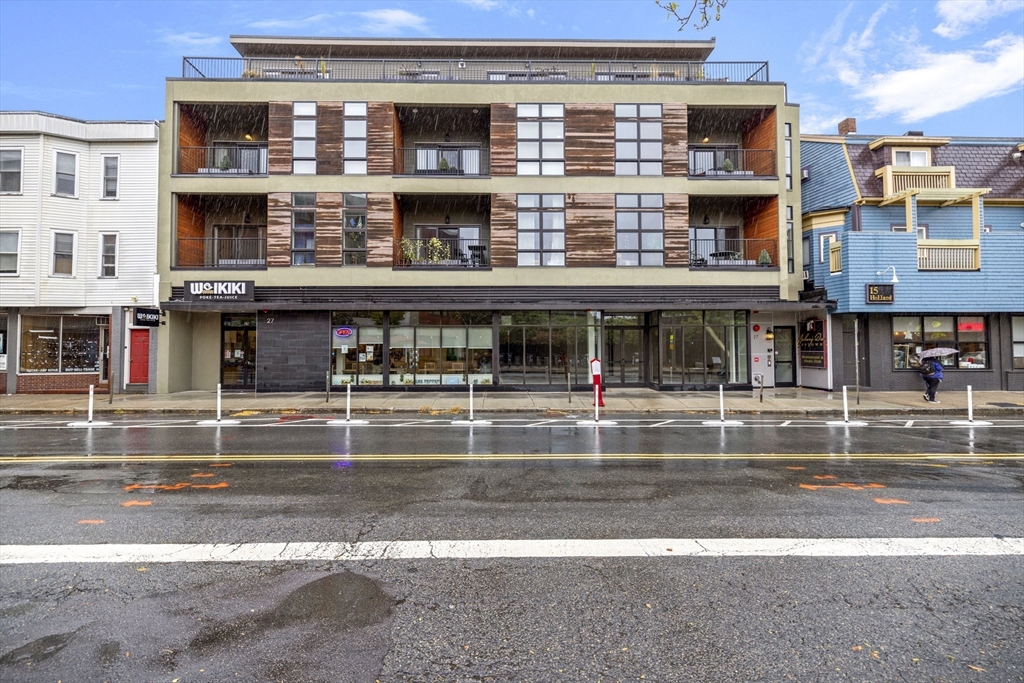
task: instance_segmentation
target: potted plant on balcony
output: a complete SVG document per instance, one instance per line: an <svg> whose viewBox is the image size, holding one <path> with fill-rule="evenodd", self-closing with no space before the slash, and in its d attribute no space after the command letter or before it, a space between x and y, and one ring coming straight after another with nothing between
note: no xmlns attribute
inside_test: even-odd
<svg viewBox="0 0 1024 683"><path fill-rule="evenodd" d="M734 164L730 158L726 157L722 165L722 171L728 173L732 173L735 169Z"/></svg>
<svg viewBox="0 0 1024 683"><path fill-rule="evenodd" d="M759 255L757 260L758 266L763 267L767 267L771 265L771 257L767 249L762 249Z"/></svg>
<svg viewBox="0 0 1024 683"><path fill-rule="evenodd" d="M449 246L436 237L431 237L427 244L427 259L434 264L438 264L451 259Z"/></svg>
<svg viewBox="0 0 1024 683"><path fill-rule="evenodd" d="M229 156L226 152L222 157L219 163L219 170L222 172L226 172L232 169L232 163Z"/></svg>
<svg viewBox="0 0 1024 683"><path fill-rule="evenodd" d="M438 172L448 172L450 169L449 163L447 161L443 156L438 160L437 167Z"/></svg>

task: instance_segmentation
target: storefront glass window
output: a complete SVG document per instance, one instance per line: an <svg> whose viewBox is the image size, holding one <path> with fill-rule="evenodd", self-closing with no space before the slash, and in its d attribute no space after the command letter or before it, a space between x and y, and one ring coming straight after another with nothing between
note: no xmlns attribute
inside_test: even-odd
<svg viewBox="0 0 1024 683"><path fill-rule="evenodd" d="M390 331L389 347L390 351L390 385L410 385L414 383L416 368L416 358L414 341L415 327L399 327L391 326Z"/></svg>
<svg viewBox="0 0 1024 683"><path fill-rule="evenodd" d="M662 314L657 336L660 342L660 383L705 386L748 383L747 311L711 310L707 311L669 311Z"/></svg>
<svg viewBox="0 0 1024 683"><path fill-rule="evenodd" d="M441 385L440 377L442 370L441 337L441 327L432 327L418 326L415 331L416 374L415 384L420 385Z"/></svg>
<svg viewBox="0 0 1024 683"><path fill-rule="evenodd" d="M941 365L963 369L984 369L988 367L987 329L985 316L893 316L893 369L917 370L920 362L918 354L927 349L940 348L952 348L958 351L938 358Z"/></svg>
<svg viewBox="0 0 1024 683"><path fill-rule="evenodd" d="M65 372L100 372L100 333L95 316L23 316L22 321L22 338L20 371L28 373Z"/></svg>
<svg viewBox="0 0 1024 683"><path fill-rule="evenodd" d="M565 385L567 381L577 385L590 383L589 359L599 352L602 341L600 334L600 311L504 311L499 314L499 382L508 385Z"/></svg>

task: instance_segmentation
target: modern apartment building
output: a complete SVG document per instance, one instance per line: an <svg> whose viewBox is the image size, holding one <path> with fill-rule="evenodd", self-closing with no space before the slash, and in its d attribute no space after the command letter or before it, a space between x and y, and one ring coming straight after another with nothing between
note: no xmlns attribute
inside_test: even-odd
<svg viewBox="0 0 1024 683"><path fill-rule="evenodd" d="M838 136L802 135L803 257L810 280L836 304L830 322L833 378L835 386L856 384L882 390L915 390L923 386L916 369L920 352L939 347L952 350L939 358L946 368L943 387L1024 391L1024 168L1022 139L937 137L913 131L895 136L856 135L854 121L845 121Z"/></svg>
<svg viewBox="0 0 1024 683"><path fill-rule="evenodd" d="M159 123L152 121L84 121L38 112L0 112L0 388L9 393L85 392L91 384L99 391L155 391L156 335L150 331L159 321L155 292L157 215L157 183Z"/></svg>
<svg viewBox="0 0 1024 683"><path fill-rule="evenodd" d="M158 382L161 392L224 387L263 391L323 390L327 384L366 387L443 387L559 388L590 383L589 358L602 359L606 384L688 389L796 384L804 371L796 361L797 330L809 320L825 320L824 304L800 301L803 267L793 225L800 211L798 107L787 102L785 84L769 80L768 64L708 62L715 42L276 38L235 36L238 58L184 58L182 77L168 79L166 120L171 132L161 140L158 259L161 309Z"/></svg>

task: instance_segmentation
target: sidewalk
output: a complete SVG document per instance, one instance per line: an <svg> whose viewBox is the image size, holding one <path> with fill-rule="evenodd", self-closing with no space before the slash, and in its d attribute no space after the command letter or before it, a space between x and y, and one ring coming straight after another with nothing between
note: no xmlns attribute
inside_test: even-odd
<svg viewBox="0 0 1024 683"><path fill-rule="evenodd" d="M803 388L767 389L760 401L758 391L725 392L724 405L728 414L766 414L790 416L834 416L843 414L842 393ZM615 388L605 394L602 414L719 414L718 392L663 392L640 388L623 389ZM223 393L221 406L225 417L238 412L272 414L289 413L345 415L345 392L332 393L329 405L324 392L255 394ZM462 392L352 392L352 414L424 413L429 414L469 412L469 394ZM566 392L475 392L475 411L479 413L543 413L584 415L593 413L592 394L573 392L571 405ZM941 391L939 405L926 403L919 392L876 392L862 390L859 406L854 392L849 393L849 415L932 414L967 416L967 392ZM216 392L191 391L171 394L147 395L115 395L112 404L106 394L95 396L94 413L159 413L208 414L216 412ZM88 411L88 395L18 395L0 395L0 417L15 414L81 414ZM1024 416L1024 393L999 391L979 391L973 393L974 413L978 416Z"/></svg>

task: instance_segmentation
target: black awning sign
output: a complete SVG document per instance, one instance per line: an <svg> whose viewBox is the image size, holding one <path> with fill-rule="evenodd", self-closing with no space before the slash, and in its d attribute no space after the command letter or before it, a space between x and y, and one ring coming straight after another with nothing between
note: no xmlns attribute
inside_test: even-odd
<svg viewBox="0 0 1024 683"><path fill-rule="evenodd" d="M895 300L893 284L866 284L866 303L881 303L892 304Z"/></svg>
<svg viewBox="0 0 1024 683"><path fill-rule="evenodd" d="M160 310L153 308L146 308L136 307L134 310L133 322L134 326L151 327L158 327L160 322Z"/></svg>

